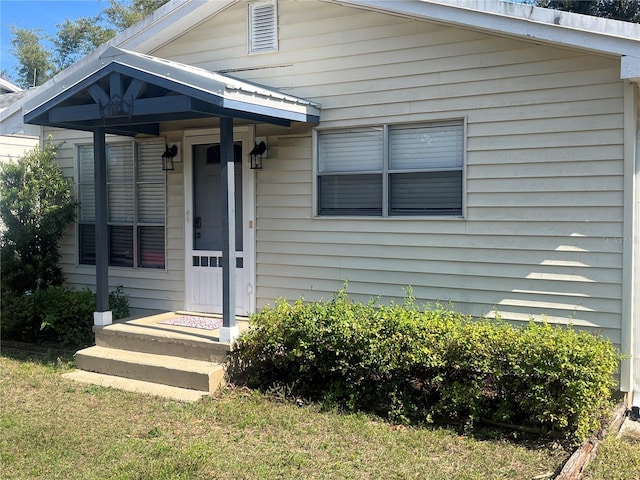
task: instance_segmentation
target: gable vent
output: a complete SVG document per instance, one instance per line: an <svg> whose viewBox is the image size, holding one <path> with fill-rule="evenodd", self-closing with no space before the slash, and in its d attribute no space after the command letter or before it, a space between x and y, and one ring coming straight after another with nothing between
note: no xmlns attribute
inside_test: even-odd
<svg viewBox="0 0 640 480"><path fill-rule="evenodd" d="M277 28L277 11L275 2L262 2L249 4L249 53L257 53L273 51L277 51L278 47Z"/></svg>

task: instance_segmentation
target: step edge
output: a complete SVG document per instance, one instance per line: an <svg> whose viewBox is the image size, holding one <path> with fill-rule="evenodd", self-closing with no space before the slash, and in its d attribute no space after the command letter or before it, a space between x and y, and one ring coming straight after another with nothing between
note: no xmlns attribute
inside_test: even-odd
<svg viewBox="0 0 640 480"><path fill-rule="evenodd" d="M99 346L92 346L76 352L76 359L86 357L94 359L111 360L123 363L128 363L139 364L150 367L158 367L186 371L197 373L208 373L208 370L224 369L224 362L215 362L151 353L140 352ZM176 368L169 364L174 360L186 366L195 367L195 371Z"/></svg>
<svg viewBox="0 0 640 480"><path fill-rule="evenodd" d="M232 348L230 344L224 343L208 338L194 338L194 336L187 333L179 332L152 332L144 331L144 327L130 326L123 328L119 325L115 328L109 328L115 325L111 325L106 327L94 327L94 332L96 336L102 335L112 337L132 337L144 339L152 339L159 342L190 344L197 346L202 346L211 347L219 349L223 349L230 352Z"/></svg>
<svg viewBox="0 0 640 480"><path fill-rule="evenodd" d="M64 373L61 377L81 383L117 389L134 393L172 399L185 402L196 402L205 397L211 395L211 392L167 385L135 379L76 369L70 372Z"/></svg>

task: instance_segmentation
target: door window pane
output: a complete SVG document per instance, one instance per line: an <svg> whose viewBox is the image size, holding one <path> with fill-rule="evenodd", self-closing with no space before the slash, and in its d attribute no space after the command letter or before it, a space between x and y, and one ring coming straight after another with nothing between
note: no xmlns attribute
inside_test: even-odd
<svg viewBox="0 0 640 480"><path fill-rule="evenodd" d="M193 245L195 250L206 250L221 251L223 246L222 229L222 216L220 191L221 183L220 144L194 145L193 149L194 215ZM237 141L234 145L235 210L235 242L236 251L243 251L242 172L242 143Z"/></svg>

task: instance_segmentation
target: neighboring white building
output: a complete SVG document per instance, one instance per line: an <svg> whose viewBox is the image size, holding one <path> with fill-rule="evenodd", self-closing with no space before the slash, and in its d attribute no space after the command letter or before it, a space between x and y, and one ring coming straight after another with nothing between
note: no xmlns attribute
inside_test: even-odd
<svg viewBox="0 0 640 480"><path fill-rule="evenodd" d="M22 91L22 89L16 85L0 77L0 95L4 95L4 94L20 92Z"/></svg>
<svg viewBox="0 0 640 480"><path fill-rule="evenodd" d="M39 140L38 135L41 128L29 125L26 126L26 133L22 118L22 100L28 93L17 86L0 77L0 162L17 159L23 155L25 151L30 150L38 144Z"/></svg>
<svg viewBox="0 0 640 480"><path fill-rule="evenodd" d="M131 134L107 137L109 285L123 284L136 311L178 310L221 311L220 211L215 195L220 173L220 116L233 118L236 159L237 252L236 273L237 313L249 313L279 298L328 298L348 280L350 294L363 298L400 299L409 285L419 302L453 302L458 310L478 316L498 314L511 321L527 321L533 316L602 333L635 359L635 380L640 384L639 149L640 26L499 1L410 0L272 1L173 1L30 94L23 108L28 120L45 126L44 135L64 143L60 162L66 174L75 177L81 206L77 228L64 239L62 259L68 282L79 287L95 285L95 266L93 152L91 130ZM250 170L249 151L262 140L267 147L263 170ZM175 171L162 172L160 155L172 145L178 146ZM634 361L623 361L620 388L627 393L634 384Z"/></svg>

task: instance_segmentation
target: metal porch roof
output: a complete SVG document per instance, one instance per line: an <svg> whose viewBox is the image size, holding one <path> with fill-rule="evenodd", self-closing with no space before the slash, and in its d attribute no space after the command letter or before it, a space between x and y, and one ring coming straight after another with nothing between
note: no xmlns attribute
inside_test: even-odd
<svg viewBox="0 0 640 480"><path fill-rule="evenodd" d="M69 85L59 84L51 86L23 116L26 123L89 131L104 126L108 133L131 135L142 133L158 135L159 123L164 121L221 116L246 119L250 121L288 126L293 121L315 124L319 122L320 104L282 93L272 89L199 68L147 55L110 47L69 81Z"/></svg>

